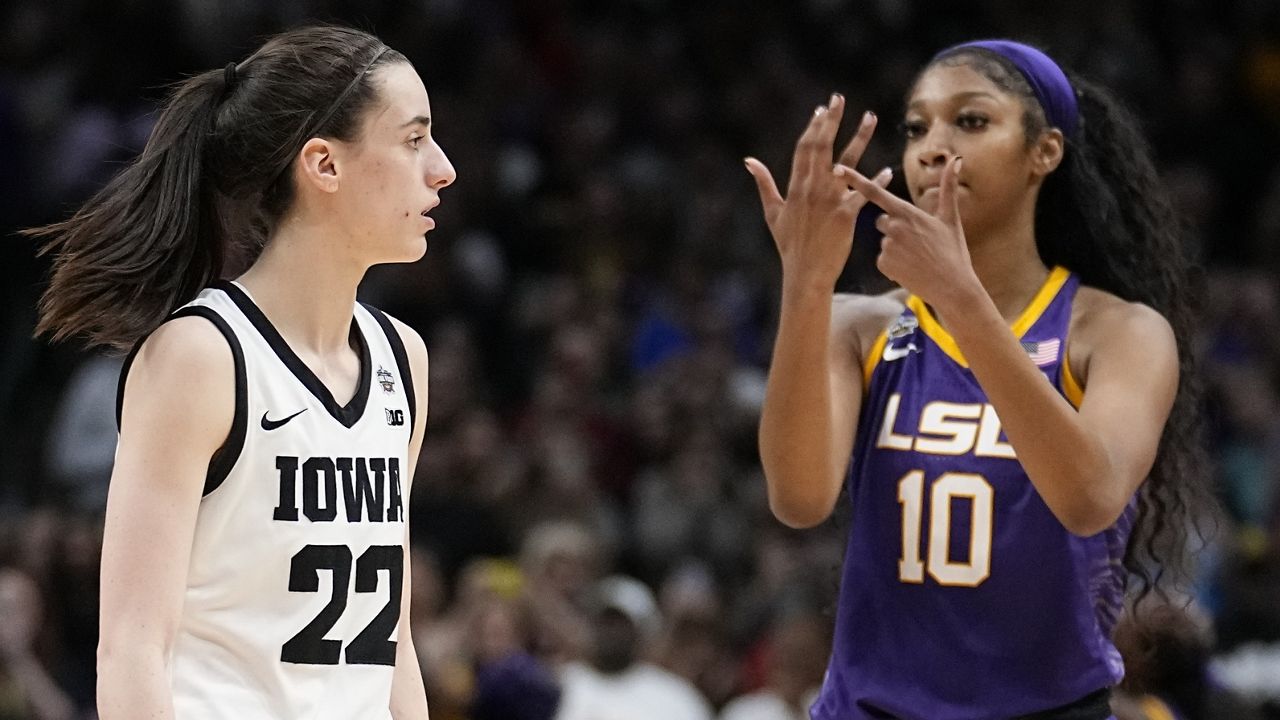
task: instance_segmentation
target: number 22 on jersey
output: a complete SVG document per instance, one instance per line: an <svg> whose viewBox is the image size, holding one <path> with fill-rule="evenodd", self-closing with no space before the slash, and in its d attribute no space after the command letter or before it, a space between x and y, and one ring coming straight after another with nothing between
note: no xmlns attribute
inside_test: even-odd
<svg viewBox="0 0 1280 720"><path fill-rule="evenodd" d="M338 665L342 651L342 641L324 638L347 607L353 555L346 545L307 545L292 558L289 582L289 592L317 593L320 588L319 571L326 570L332 574L331 599L315 618L282 646L281 661L290 663L324 665ZM356 561L354 590L358 593L375 593L379 585L379 571L384 571L388 578L388 602L369 625L352 639L345 649L345 659L348 664L395 665L396 642L390 639L398 624L403 577L403 548L399 546L374 546L369 547Z"/></svg>
<svg viewBox="0 0 1280 720"><path fill-rule="evenodd" d="M930 530L925 558L921 557L921 540L923 517L926 507L924 470L912 470L900 479L898 485L898 501L902 508L902 555L899 561L899 580L905 583L919 584L924 582L925 570L940 586L977 587L990 576L993 529L994 489L984 477L976 473L945 472L931 484L928 505ZM971 502L969 557L961 562L950 558L953 500L957 498L968 498Z"/></svg>

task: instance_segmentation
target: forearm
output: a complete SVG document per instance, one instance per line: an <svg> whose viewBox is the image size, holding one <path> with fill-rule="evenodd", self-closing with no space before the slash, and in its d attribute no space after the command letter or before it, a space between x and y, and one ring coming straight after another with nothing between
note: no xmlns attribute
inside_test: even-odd
<svg viewBox="0 0 1280 720"><path fill-rule="evenodd" d="M1115 478L1116 470L1100 438L1088 428L1079 414L1045 378L1042 372L1029 358L987 294L979 288L954 303L946 314L948 328L997 414L1018 459L1043 501L1068 530L1079 535L1091 535L1110 525L1123 507L1125 500L1116 494L1129 485Z"/></svg>
<svg viewBox="0 0 1280 720"><path fill-rule="evenodd" d="M779 519L791 526L808 526L823 521L837 493L839 468L834 467L833 458L830 340L832 292L817 283L789 282L784 278L779 327L768 377L759 430L760 453L768 487L771 508Z"/></svg>
<svg viewBox="0 0 1280 720"><path fill-rule="evenodd" d="M157 648L136 645L127 649L118 650L100 645L98 661L97 696L99 720L173 720L175 716L166 653Z"/></svg>
<svg viewBox="0 0 1280 720"><path fill-rule="evenodd" d="M425 688L415 646L410 638L406 641L403 637L397 644L397 653L393 679L390 708L393 720L428 720L428 707Z"/></svg>

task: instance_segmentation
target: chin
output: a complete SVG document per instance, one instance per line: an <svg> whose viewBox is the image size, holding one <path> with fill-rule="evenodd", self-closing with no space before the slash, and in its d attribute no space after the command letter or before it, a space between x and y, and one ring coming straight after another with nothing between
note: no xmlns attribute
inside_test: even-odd
<svg viewBox="0 0 1280 720"><path fill-rule="evenodd" d="M423 258L426 254L428 247L428 243L425 235L418 237L415 242L408 250L401 262L415 262Z"/></svg>
<svg viewBox="0 0 1280 720"><path fill-rule="evenodd" d="M408 241L397 248L389 248L387 254L376 264L390 264L413 263L423 258L427 250L427 243L424 236L418 236L413 240Z"/></svg>

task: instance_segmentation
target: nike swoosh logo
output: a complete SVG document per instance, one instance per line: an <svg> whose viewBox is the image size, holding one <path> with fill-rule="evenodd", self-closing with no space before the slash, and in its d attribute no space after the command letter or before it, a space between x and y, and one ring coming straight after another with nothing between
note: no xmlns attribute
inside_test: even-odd
<svg viewBox="0 0 1280 720"><path fill-rule="evenodd" d="M261 420L261 426L264 430L269 431L277 429L302 413L305 412L306 408L280 420L269 420L267 416L269 412L265 412Z"/></svg>
<svg viewBox="0 0 1280 720"><path fill-rule="evenodd" d="M883 361L889 362L903 358L913 352L918 352L919 348L913 343L909 343L907 346L898 348L886 345L883 354Z"/></svg>

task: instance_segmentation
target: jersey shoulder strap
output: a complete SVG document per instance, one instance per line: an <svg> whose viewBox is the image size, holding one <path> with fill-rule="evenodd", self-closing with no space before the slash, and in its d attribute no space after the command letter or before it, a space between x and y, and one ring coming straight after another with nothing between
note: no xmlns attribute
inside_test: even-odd
<svg viewBox="0 0 1280 720"><path fill-rule="evenodd" d="M244 352L238 338L226 320L214 309L206 305L191 304L179 309L164 320L163 324L182 317L200 316L212 323L221 333L231 349L234 366L235 397L233 423L227 438L211 458L205 482L203 494L207 495L218 487L226 478L241 453L247 432L247 378ZM137 341L127 356L121 368L117 389L116 408L117 431L121 428L123 403L129 371L142 345L154 330Z"/></svg>
<svg viewBox="0 0 1280 720"><path fill-rule="evenodd" d="M388 316L376 307L365 303L359 304L374 318L382 330L389 344L403 382L410 415L411 431L416 428L416 395L414 381L403 340Z"/></svg>

